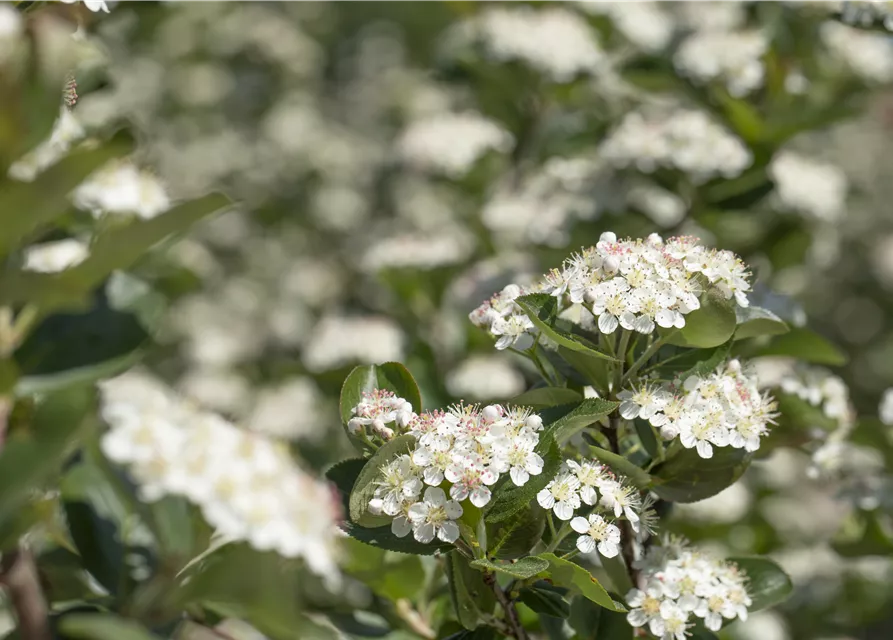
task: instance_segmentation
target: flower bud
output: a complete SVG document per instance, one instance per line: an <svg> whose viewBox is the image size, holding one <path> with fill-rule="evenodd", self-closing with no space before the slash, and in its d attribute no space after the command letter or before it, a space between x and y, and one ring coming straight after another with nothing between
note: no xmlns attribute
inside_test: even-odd
<svg viewBox="0 0 893 640"><path fill-rule="evenodd" d="M617 237L614 232L606 231L600 235L599 242L611 243L615 243L617 241Z"/></svg>
<svg viewBox="0 0 893 640"><path fill-rule="evenodd" d="M616 272L619 269L620 263L619 259L615 256L609 256L604 259L602 267L605 272L610 273Z"/></svg>
<svg viewBox="0 0 893 640"><path fill-rule="evenodd" d="M501 408L497 405L489 405L484 407L482 411L482 415L484 419L490 422L496 421L502 417L502 413Z"/></svg>

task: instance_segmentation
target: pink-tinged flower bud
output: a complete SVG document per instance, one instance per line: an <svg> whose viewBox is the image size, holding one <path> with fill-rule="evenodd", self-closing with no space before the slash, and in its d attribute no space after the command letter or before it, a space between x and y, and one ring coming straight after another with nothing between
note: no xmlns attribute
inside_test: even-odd
<svg viewBox="0 0 893 640"><path fill-rule="evenodd" d="M348 430L351 434L355 434L363 430L363 425L361 421L355 418L348 421Z"/></svg>

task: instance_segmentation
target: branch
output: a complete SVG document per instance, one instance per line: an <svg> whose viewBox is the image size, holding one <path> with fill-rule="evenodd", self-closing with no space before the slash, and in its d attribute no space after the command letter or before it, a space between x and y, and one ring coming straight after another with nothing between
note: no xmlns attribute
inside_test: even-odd
<svg viewBox="0 0 893 640"><path fill-rule="evenodd" d="M22 640L52 640L53 636L48 616L49 610L40 585L38 572L32 554L21 546L18 550L5 554L0 565L0 581L7 593L16 617Z"/></svg>
<svg viewBox="0 0 893 640"><path fill-rule="evenodd" d="M516 609L513 602L508 598L503 590L498 584L494 573L487 571L484 575L484 582L490 586L504 611L511 635L518 640L528 640L526 632L521 623Z"/></svg>

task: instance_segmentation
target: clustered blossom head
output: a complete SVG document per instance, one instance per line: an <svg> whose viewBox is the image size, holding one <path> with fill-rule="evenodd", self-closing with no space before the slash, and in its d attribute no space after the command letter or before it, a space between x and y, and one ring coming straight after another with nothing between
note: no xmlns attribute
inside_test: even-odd
<svg viewBox="0 0 893 640"><path fill-rule="evenodd" d="M416 440L413 449L384 465L369 508L372 513L393 516L392 530L395 535L404 536L412 531L416 540L427 544L435 538L452 544L459 537L459 530L455 522L463 513L461 502L467 500L476 507L483 507L491 501L491 488L504 473L515 486L524 486L531 476L542 473L544 462L536 450L543 425L541 417L523 408L507 408L500 405L489 405L482 408L475 405L456 405L447 410L426 412L414 417L406 429ZM440 488L445 480L449 483L448 495Z"/></svg>
<svg viewBox="0 0 893 640"><path fill-rule="evenodd" d="M768 47L766 35L758 31L748 32L709 32L697 33L686 39L674 55L674 66L681 75L686 76L700 84L716 80L722 81L727 87L731 95L739 97L744 96L762 86L765 74L762 58Z"/></svg>
<svg viewBox="0 0 893 640"><path fill-rule="evenodd" d="M661 167L679 170L688 174L697 182L703 182L719 176L729 179L736 177L751 165L753 159L750 151L738 138L716 123L704 112L687 109L677 109L667 113L647 114L640 112L629 112L601 146L601 156L619 169L633 165L641 171L650 173Z"/></svg>
<svg viewBox="0 0 893 640"><path fill-rule="evenodd" d="M746 619L752 602L746 588L747 577L735 564L715 559L688 547L683 541L665 541L663 545L650 547L646 556L634 564L641 570L639 587L628 592L626 600L630 609L626 620L634 627L647 627L652 634L663 640L684 640L687 630L693 623L692 616L702 619L709 630L718 631L724 620Z"/></svg>
<svg viewBox="0 0 893 640"><path fill-rule="evenodd" d="M361 401L352 410L353 417L348 421L348 429L353 435L364 431L368 428L370 432L384 440L389 440L394 437L396 431L386 425L393 423L399 431L403 431L409 424L417 418L411 403L389 391L381 389L376 389L371 392L363 392Z"/></svg>
<svg viewBox="0 0 893 640"><path fill-rule="evenodd" d="M772 160L768 168L769 174L775 185L778 203L782 208L795 211L823 222L836 222L844 212L845 203L848 186L846 175L841 169L833 165L822 163L789 151L780 151Z"/></svg>
<svg viewBox="0 0 893 640"><path fill-rule="evenodd" d="M851 401L848 387L842 379L824 368L805 365L793 366L777 383L777 388L784 393L795 396L801 400L819 409L824 416L835 423L834 429L829 433L824 433L820 425L813 425L816 435L821 434L822 444L813 452L811 464L807 471L808 475L814 478L832 476L842 471L846 464L846 457L856 458L848 439L856 424L856 413Z"/></svg>
<svg viewBox="0 0 893 640"><path fill-rule="evenodd" d="M741 306L748 306L749 274L742 260L732 252L705 248L693 237L672 237L665 241L655 233L645 239L618 239L613 232L602 233L596 246L585 249L566 260L562 267L546 274L541 282L527 289L511 284L477 308L469 316L473 324L489 330L497 339L496 348L502 349L515 345L526 333L535 335L533 324L514 301L526 293L545 292L559 299L562 309L581 303L596 316L598 331L610 335L619 327L650 335L658 326L665 328L685 327L685 315L701 307L699 297L707 288L713 288L727 299L733 298Z"/></svg>
<svg viewBox="0 0 893 640"><path fill-rule="evenodd" d="M714 446L721 447L730 446L752 452L759 448L761 437L768 433L768 425L774 422L776 404L770 395L760 393L755 375L743 368L740 361L734 359L720 365L711 373L704 376L692 375L671 385L658 386L645 383L636 390L626 390L617 395L621 398L620 414L627 419L641 418L660 430L661 435L668 440L678 437L685 448L695 448L702 458L712 458Z"/></svg>
<svg viewBox="0 0 893 640"><path fill-rule="evenodd" d="M142 500L155 501L167 495L182 495L200 508L206 520L228 539L244 540L259 550L273 550L286 557L302 557L313 572L327 578L337 578L336 552L333 535L340 510L331 488L303 472L290 456L284 444L239 428L215 414L201 411L181 400L154 378L131 372L101 384L102 416L110 428L100 441L103 452L112 461L126 466L139 487Z"/></svg>
<svg viewBox="0 0 893 640"><path fill-rule="evenodd" d="M553 512L560 520L569 521L572 529L579 534L576 545L581 552L590 553L596 549L607 558L617 556L621 537L620 530L610 519L623 518L627 519L635 532L640 531L644 507L639 492L621 476L617 476L608 468L597 461L587 460L581 462L566 460L553 480L537 494L537 501L540 506ZM595 508L587 517L573 515L584 505Z"/></svg>

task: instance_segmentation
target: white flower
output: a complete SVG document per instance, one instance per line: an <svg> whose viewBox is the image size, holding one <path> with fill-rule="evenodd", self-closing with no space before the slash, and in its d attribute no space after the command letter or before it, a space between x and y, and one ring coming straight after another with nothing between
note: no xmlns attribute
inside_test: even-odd
<svg viewBox="0 0 893 640"><path fill-rule="evenodd" d="M463 509L456 500L446 500L446 495L442 489L435 487L428 487L425 492L423 502L418 502L409 507L408 513L413 529L414 536L417 541L423 543L429 543L436 537L440 540L450 543L455 542L459 536L459 527L455 522L463 513Z"/></svg>
<svg viewBox="0 0 893 640"><path fill-rule="evenodd" d="M893 387L884 392L879 408L879 415L882 422L887 425L893 425Z"/></svg>
<svg viewBox="0 0 893 640"><path fill-rule="evenodd" d="M382 467L381 472L381 480L377 481L377 485L374 494L375 499L381 500L381 509L385 514L394 516L400 513L405 502L414 500L422 490L422 482L416 474L416 469L409 455L404 454Z"/></svg>
<svg viewBox="0 0 893 640"><path fill-rule="evenodd" d="M675 604L668 601L663 601L660 607L660 618L652 620L649 625L650 631L655 635L659 636L662 640L685 640L686 634L688 614Z"/></svg>
<svg viewBox="0 0 893 640"><path fill-rule="evenodd" d="M510 439L506 438L501 442L497 441L494 447L494 458L491 466L501 473L508 472L513 483L517 486L524 486L531 475L538 475L542 472L544 461L534 450L538 442L538 438L534 434L530 433Z"/></svg>
<svg viewBox="0 0 893 640"><path fill-rule="evenodd" d="M199 506L204 517L219 533L248 543L258 549L275 551L286 557L302 557L312 571L333 582L338 578L333 531L339 512L329 486L308 476L297 466L285 447L262 436L238 428L217 415L196 410L154 379L134 372L129 373L101 384L102 416L109 426L101 441L102 452L112 461L125 465L139 486L141 499L156 500L168 494L182 495Z"/></svg>
<svg viewBox="0 0 893 640"><path fill-rule="evenodd" d="M96 217L106 214L118 215L122 214L135 215L144 219L150 219L169 209L171 202L163 186L154 175L140 170L129 161L113 161L93 174L83 183L75 189L72 195L73 202L78 208L89 211Z"/></svg>
<svg viewBox="0 0 893 640"><path fill-rule="evenodd" d="M472 167L476 160L489 150L508 152L513 144L513 137L494 122L475 113L468 112L456 114L440 114L413 123L403 134L398 143L399 153L410 165L421 170L441 172L451 177L458 178L466 174Z"/></svg>
<svg viewBox="0 0 893 640"><path fill-rule="evenodd" d="M530 337L526 334L535 327L526 315L513 315L506 319L499 318L492 323L490 330L493 335L498 336L495 346L499 351L515 345L521 343L517 348L522 349L526 348L525 342L530 342Z"/></svg>
<svg viewBox="0 0 893 640"><path fill-rule="evenodd" d="M395 435L394 429L387 427L391 423L400 432L407 427L415 420L416 416L410 403L404 399L387 390L376 389L371 392L363 392L361 402L352 409L352 416L348 422L348 428L351 433L357 433L369 426L372 433L387 441Z"/></svg>
<svg viewBox="0 0 893 640"><path fill-rule="evenodd" d="M607 522L600 515L592 514L588 518L578 517L573 518L570 523L573 530L583 535L578 537L576 546L583 553L591 553L597 546L599 553L608 558L615 557L619 552L619 545L621 537L620 529L616 526Z"/></svg>
<svg viewBox="0 0 893 640"><path fill-rule="evenodd" d="M490 8L468 26L473 35L482 40L489 54L497 60L521 60L559 82L568 82L581 72L597 72L606 58L596 43L593 32L578 15L560 8L549 8L537 11L523 7L510 9L502 8Z"/></svg>
<svg viewBox="0 0 893 640"><path fill-rule="evenodd" d="M571 519L575 510L580 507L581 501L578 491L580 483L576 476L566 470L549 482L546 487L537 494L537 503L545 509L551 509L560 520L566 521Z"/></svg>
<svg viewBox="0 0 893 640"><path fill-rule="evenodd" d="M489 488L498 481L498 474L484 464L478 456L472 455L450 465L445 471L445 478L454 484L450 487L450 496L459 502L468 498L473 505L480 508L486 505L491 500L491 492Z"/></svg>
<svg viewBox="0 0 893 640"><path fill-rule="evenodd" d="M782 151L775 156L769 166L769 174L775 184L777 196L783 207L797 211L825 222L836 222L844 212L847 187L847 180L843 171L833 165L823 164L789 151Z"/></svg>
<svg viewBox="0 0 893 640"><path fill-rule="evenodd" d="M105 0L84 0L83 3L91 12L101 12L110 13L109 9ZM73 4L77 2L77 0L60 0L64 3L69 4Z"/></svg>
<svg viewBox="0 0 893 640"><path fill-rule="evenodd" d="M77 265L84 261L89 255L89 247L84 243L75 239L66 239L57 241L44 243L27 247L24 251L23 270L47 273L54 273L62 271Z"/></svg>
<svg viewBox="0 0 893 640"><path fill-rule="evenodd" d="M706 114L700 111L678 109L674 110L659 110L652 113L636 112L628 113L601 146L601 156L620 169L633 165L641 171L651 173L661 166L678 169L689 174L696 182L704 182L716 176L731 178L738 176L752 163L751 153L742 142L716 123Z"/></svg>
<svg viewBox="0 0 893 640"><path fill-rule="evenodd" d="M692 35L685 40L676 52L673 59L674 65L681 75L687 76L699 83L720 79L725 83L731 95L741 97L762 86L765 74L762 58L766 51L768 43L765 35L760 32L700 32Z"/></svg>
<svg viewBox="0 0 893 640"><path fill-rule="evenodd" d="M660 618L660 610L663 594L662 586L658 581L654 580L649 582L645 590L633 589L626 594L626 601L630 608L627 617L628 623L634 627L642 627L649 624L653 620Z"/></svg>

